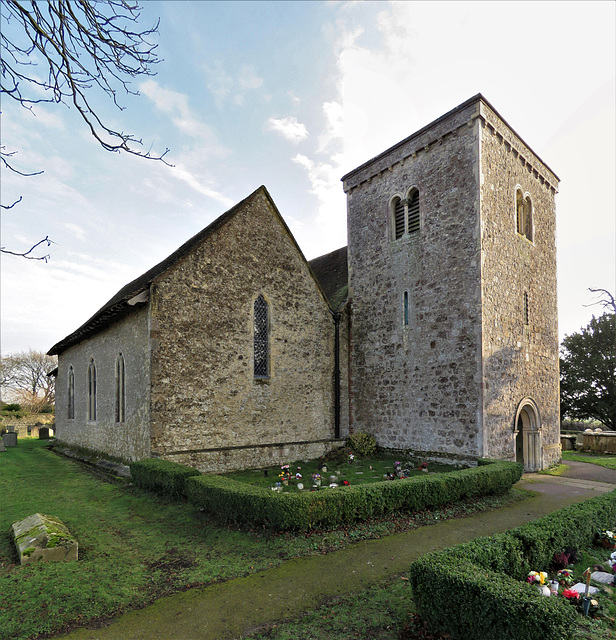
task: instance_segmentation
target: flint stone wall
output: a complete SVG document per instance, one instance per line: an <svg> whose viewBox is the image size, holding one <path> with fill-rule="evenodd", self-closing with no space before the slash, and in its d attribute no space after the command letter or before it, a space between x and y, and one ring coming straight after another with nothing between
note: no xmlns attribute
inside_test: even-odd
<svg viewBox="0 0 616 640"><path fill-rule="evenodd" d="M56 384L57 411L56 420L56 436L58 441L67 445L96 451L128 462L150 456L149 404L150 388L150 371L148 355L149 322L148 310L145 306L90 338L68 349L59 356ZM124 355L125 365L126 414L124 422L118 423L115 419L116 379L116 360L120 352ZM94 422L87 419L88 395L88 369L91 358L95 361L97 378L97 418ZM75 418L68 420L68 371L72 364L74 371Z"/></svg>
<svg viewBox="0 0 616 640"><path fill-rule="evenodd" d="M281 442L293 443L298 457L308 457L318 442L330 441L334 435L334 323L325 299L282 221L275 214L270 201L262 192L156 280L151 289L152 401L152 453L207 471L259 466L277 458ZM254 346L253 323L254 300L261 294L267 299L269 312L270 376L264 380L255 379L253 357Z"/></svg>
<svg viewBox="0 0 616 640"><path fill-rule="evenodd" d="M349 284L352 307L350 330L350 420L353 430L373 433L381 447L421 451L437 451L473 457L481 456L480 411L481 403L480 336L481 326L479 208L478 128L472 119L477 109L472 105L404 141L345 180L348 201L349 257ZM388 203L395 194L405 197L410 187L419 189L421 232L394 241ZM403 291L409 294L409 325L403 325Z"/></svg>
<svg viewBox="0 0 616 640"><path fill-rule="evenodd" d="M481 287L483 318L482 328L484 383L484 455L503 457L515 460L514 434L516 409L523 398L532 398L539 409L543 459L539 466L546 467L560 460L559 367L558 352L555 194L559 180L551 171L487 105L482 104L481 137L481 226L482 258ZM516 191L519 187L532 200L533 241L516 232ZM528 326L524 320L524 292L528 295Z"/></svg>
<svg viewBox="0 0 616 640"><path fill-rule="evenodd" d="M462 105L345 177L345 190L348 196L350 328L350 428L374 433L380 446L396 449L515 459L515 418L524 398L531 399L539 409L537 424L541 431L531 440L541 444L530 465L544 467L559 459L558 343L556 305L555 196L558 179L480 96ZM420 191L420 232L395 240L389 203L394 195L405 198L412 186ZM532 199L535 232L532 242L516 233L516 190L518 186ZM409 291L409 326L403 323L403 292ZM528 293L531 321L524 326L523 292Z"/></svg>

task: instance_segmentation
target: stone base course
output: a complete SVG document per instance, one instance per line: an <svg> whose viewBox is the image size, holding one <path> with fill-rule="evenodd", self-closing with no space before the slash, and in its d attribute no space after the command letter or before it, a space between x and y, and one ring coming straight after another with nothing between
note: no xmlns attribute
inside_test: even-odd
<svg viewBox="0 0 616 640"><path fill-rule="evenodd" d="M333 449L344 444L344 440L319 440L321 441L286 443L255 446L221 448L216 450L189 451L170 454L159 454L161 458L195 468L205 473L220 473L242 469L267 467L271 465L288 463L295 460L305 460L318 458L326 454Z"/></svg>

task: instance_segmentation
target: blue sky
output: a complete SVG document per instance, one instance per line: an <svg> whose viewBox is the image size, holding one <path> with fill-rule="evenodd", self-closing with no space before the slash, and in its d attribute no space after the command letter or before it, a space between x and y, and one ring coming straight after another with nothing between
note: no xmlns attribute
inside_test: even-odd
<svg viewBox="0 0 616 640"><path fill-rule="evenodd" d="M120 96L123 112L101 100L96 102L109 122L140 137L155 152L170 148L168 159L175 167L102 150L90 137L74 112L61 105L40 105L34 115L2 100L2 144L17 150L20 169L46 171L39 177L24 178L2 171L2 202L24 195L20 205L2 215L2 245L14 250L25 248L47 235L54 241L48 264L2 256L1 347L4 354L31 348L46 350L81 324L126 283L140 275L261 184L266 185L308 260L346 244L346 208L341 176L480 91L562 180L558 197L559 315L561 336L577 330L601 309L585 306L594 300L587 287L615 288L615 3L611 2L401 2L250 2L145 2L141 23L145 28L160 18L157 75L135 81L140 97Z"/></svg>

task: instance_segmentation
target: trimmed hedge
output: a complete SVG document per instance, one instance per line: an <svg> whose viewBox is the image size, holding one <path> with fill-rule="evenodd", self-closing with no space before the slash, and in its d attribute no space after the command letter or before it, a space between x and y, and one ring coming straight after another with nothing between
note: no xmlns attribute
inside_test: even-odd
<svg viewBox="0 0 616 640"><path fill-rule="evenodd" d="M305 530L317 527L329 527L398 512L415 512L478 496L503 493L519 480L523 470L521 465L509 462L495 462L478 467L444 474L420 476L389 482L368 483L363 485L338 487L334 490L281 494L270 490L249 485L216 475L202 475L186 480L186 495L193 505L226 521L266 527L279 530Z"/></svg>
<svg viewBox="0 0 616 640"><path fill-rule="evenodd" d="M130 463L131 476L135 484L144 489L176 498L185 496L185 485L187 478L202 475L198 470L190 467L159 458L150 458Z"/></svg>
<svg viewBox="0 0 616 640"><path fill-rule="evenodd" d="M531 570L544 570L549 566L554 554L568 546L584 548L592 544L597 529L612 528L616 520L616 491L580 503L575 504L505 533L479 539L442 551L423 556L411 565L410 574L414 600L421 615L435 628L446 630L459 640L472 640L488 637L492 640L535 640L538 634L544 640L559 640L570 638L574 627L575 609L561 598L545 598L535 588L524 581Z"/></svg>

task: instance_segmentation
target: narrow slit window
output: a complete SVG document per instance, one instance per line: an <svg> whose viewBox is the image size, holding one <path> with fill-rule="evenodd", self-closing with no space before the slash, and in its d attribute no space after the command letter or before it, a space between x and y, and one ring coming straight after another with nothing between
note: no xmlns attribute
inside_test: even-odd
<svg viewBox="0 0 616 640"><path fill-rule="evenodd" d="M269 312L268 303L261 294L254 302L254 378L267 378L269 374Z"/></svg>
<svg viewBox="0 0 616 640"><path fill-rule="evenodd" d="M74 370L71 364L68 373L68 393L67 414L67 418L70 420L75 418L75 397L74 374Z"/></svg>
<svg viewBox="0 0 616 640"><path fill-rule="evenodd" d="M408 291L404 291L403 296L403 322L404 326L408 326L409 322L409 298Z"/></svg>
<svg viewBox="0 0 616 640"><path fill-rule="evenodd" d="M88 421L96 421L97 417L97 379L96 366L94 360L91 359L88 369Z"/></svg>
<svg viewBox="0 0 616 640"><path fill-rule="evenodd" d="M120 353L117 358L116 363L116 389L115 418L116 422L121 423L125 421L125 407L126 403L125 394L125 361L122 353Z"/></svg>
<svg viewBox="0 0 616 640"><path fill-rule="evenodd" d="M529 325L529 302L528 293L524 291L523 298L523 315L524 325L527 326Z"/></svg>

